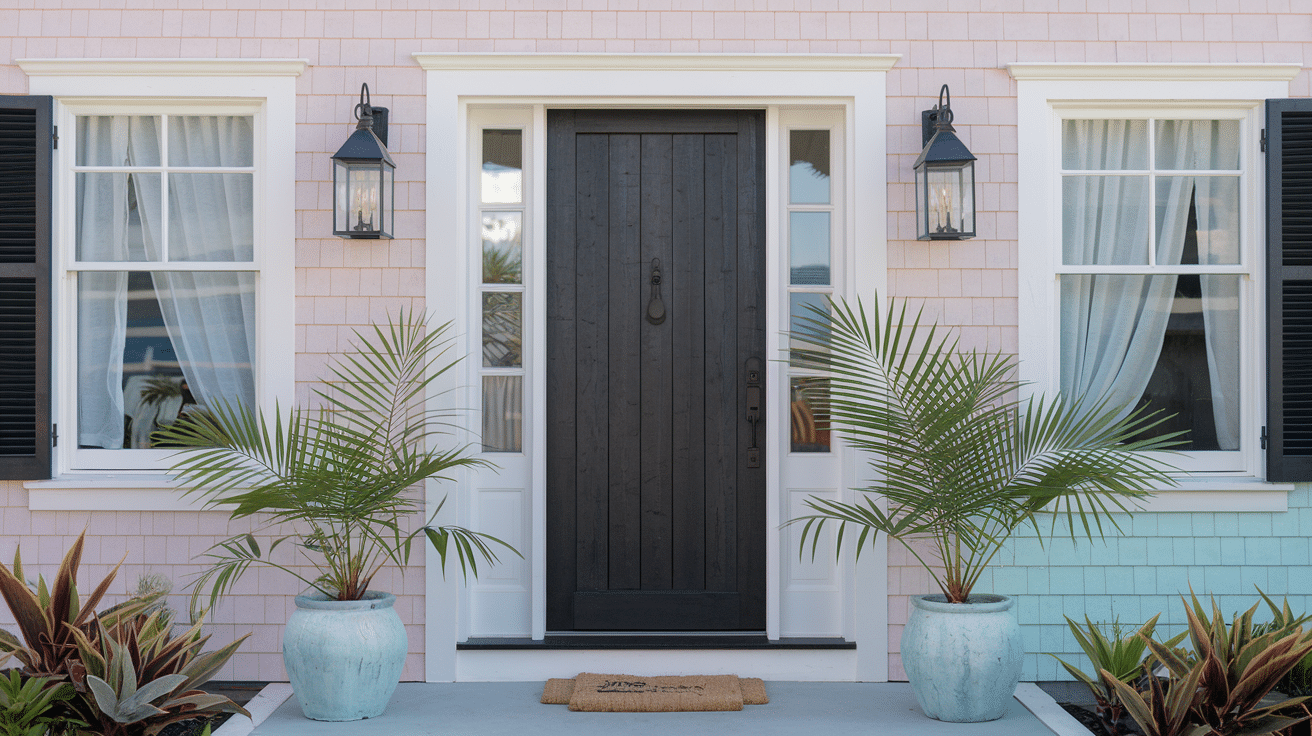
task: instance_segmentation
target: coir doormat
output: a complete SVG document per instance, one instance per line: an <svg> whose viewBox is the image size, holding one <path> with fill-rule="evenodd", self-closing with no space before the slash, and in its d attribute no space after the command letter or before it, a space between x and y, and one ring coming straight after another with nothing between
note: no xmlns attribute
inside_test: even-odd
<svg viewBox="0 0 1312 736"><path fill-rule="evenodd" d="M740 678L732 675L640 677L629 675L582 673L573 679L548 679L540 702L547 704L568 704L571 711L609 712L742 711L743 704L764 704L769 702L762 679Z"/></svg>

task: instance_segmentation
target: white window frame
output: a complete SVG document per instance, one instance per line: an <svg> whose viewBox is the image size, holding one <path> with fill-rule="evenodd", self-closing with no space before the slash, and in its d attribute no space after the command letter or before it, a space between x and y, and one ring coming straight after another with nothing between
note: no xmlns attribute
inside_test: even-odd
<svg viewBox="0 0 1312 736"><path fill-rule="evenodd" d="M1264 99L1288 95L1288 82L1299 71L1296 64L1069 64L1015 63L1008 67L1017 82L1019 147L1018 160L1018 250L1020 375L1034 391L1052 395L1058 391L1058 274L1075 269L1061 267L1061 123L1067 119L1237 119L1241 126L1241 240L1242 296L1246 312L1241 347L1241 449L1235 452L1189 453L1166 458L1182 470L1179 491L1150 501L1149 510L1221 510L1225 508L1275 510L1284 506L1286 487L1261 483L1264 471L1258 436L1265 412L1262 387L1264 355L1263 157L1259 147Z"/></svg>
<svg viewBox="0 0 1312 736"><path fill-rule="evenodd" d="M79 450L76 445L76 349L75 237L74 146L77 115L99 114L158 114L253 115L255 126L255 262L248 264L195 264L195 270L240 270L257 272L256 300L257 318L256 372L257 402L265 410L292 403L294 383L295 309L294 278L295 148L283 143L295 139L295 78L305 68L305 60L19 60L20 67L31 77L31 93L51 95L56 99L55 123L63 132L64 145L54 150L54 241L52 257L53 400L52 413L64 439L55 449L56 480L28 483L33 509L49 504L64 508L185 508L194 504L179 499L167 474L169 450Z"/></svg>

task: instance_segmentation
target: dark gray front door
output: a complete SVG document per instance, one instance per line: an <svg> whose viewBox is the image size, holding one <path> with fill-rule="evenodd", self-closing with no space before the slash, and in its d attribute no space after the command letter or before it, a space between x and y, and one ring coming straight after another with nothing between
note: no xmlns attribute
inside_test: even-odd
<svg viewBox="0 0 1312 736"><path fill-rule="evenodd" d="M548 116L547 411L547 628L551 631L759 631L765 629L764 427L748 422L748 403L763 391L765 348L764 208L764 114L759 111L588 111L551 111Z"/></svg>

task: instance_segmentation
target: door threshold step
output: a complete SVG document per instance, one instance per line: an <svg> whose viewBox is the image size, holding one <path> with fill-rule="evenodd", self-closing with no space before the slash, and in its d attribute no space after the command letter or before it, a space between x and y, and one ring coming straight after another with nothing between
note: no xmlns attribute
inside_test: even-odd
<svg viewBox="0 0 1312 736"><path fill-rule="evenodd" d="M856 643L840 637L804 637L770 640L763 636L724 635L654 635L648 634L631 636L607 634L603 635L589 635L547 636L543 639L490 637L472 637L455 645L458 650L615 650L642 649L723 649L746 650L824 649L856 649Z"/></svg>

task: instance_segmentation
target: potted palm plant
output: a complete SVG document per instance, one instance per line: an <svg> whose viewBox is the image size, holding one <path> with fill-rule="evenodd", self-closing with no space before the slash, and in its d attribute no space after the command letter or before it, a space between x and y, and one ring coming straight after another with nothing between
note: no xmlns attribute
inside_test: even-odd
<svg viewBox="0 0 1312 736"><path fill-rule="evenodd" d="M329 376L315 391L321 406L270 418L249 407L220 403L187 414L155 434L159 442L183 449L172 469L189 493L200 493L210 505L231 505L231 518L258 517L259 530L223 540L206 553L211 566L195 582L193 603L207 591L210 608L254 565L280 569L307 586L284 632L283 657L295 693L307 718L332 721L353 720L381 715L399 680L407 651L406 633L393 607L394 595L369 589L375 575L388 563L405 570L415 540L434 546L444 568L448 552L454 550L463 571L477 575L477 561L496 562L499 547L518 555L506 542L457 526L434 524L438 511L412 529L423 498L414 490L456 468L483 465L466 447L442 447L437 439L446 415L425 405L434 379L453 367L446 325L431 331L413 312L357 336L357 346L333 365ZM274 550L291 540L319 574L306 577ZM273 535L272 542L260 546L256 535Z"/></svg>
<svg viewBox="0 0 1312 736"><path fill-rule="evenodd" d="M998 719L1006 712L1020 676L1022 648L1011 597L972 592L982 573L1017 529L1028 524L1043 538L1040 512L1052 514L1050 532L1062 517L1071 536L1101 534L1107 512L1126 511L1151 488L1173 484L1166 466L1145 452L1170 447L1175 435L1149 436L1159 419L1141 410L1125 411L1096 402L1018 396L1014 361L1007 355L958 351L957 342L934 326L922 327L919 314L909 321L905 303L882 318L877 307L869 319L860 305L836 302L801 322L790 357L795 365L824 372L830 382L829 419L853 448L868 455L876 478L853 503L812 497L807 503L812 513L788 522L802 525L801 549L815 552L826 525L837 524L839 552L849 526L855 528L857 552L883 534L903 545L926 569L941 593L916 596L900 645L904 667L924 714L944 721L973 722Z"/></svg>

